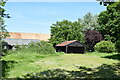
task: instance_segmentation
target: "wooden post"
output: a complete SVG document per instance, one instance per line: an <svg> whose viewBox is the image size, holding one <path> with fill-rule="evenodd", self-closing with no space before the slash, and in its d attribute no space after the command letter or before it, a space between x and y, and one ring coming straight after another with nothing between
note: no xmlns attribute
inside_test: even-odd
<svg viewBox="0 0 120 80"><path fill-rule="evenodd" d="M2 77L2 61L0 61L0 80ZM0 47L0 60L2 57L2 46L3 46L1 42ZM2 40L2 36L0 34L0 42ZM0 28L2 28L1 25L2 27L2 22L0 22ZM0 8L1 8L1 7L0 6ZM1 16L0 15L0 17L1 17ZM2 32L1 33L2 35Z"/></svg>
<svg viewBox="0 0 120 80"><path fill-rule="evenodd" d="M66 48L66 52L67 54L68 47L67 45Z"/></svg>
<svg viewBox="0 0 120 80"><path fill-rule="evenodd" d="M86 53L86 45L84 43L84 53Z"/></svg>

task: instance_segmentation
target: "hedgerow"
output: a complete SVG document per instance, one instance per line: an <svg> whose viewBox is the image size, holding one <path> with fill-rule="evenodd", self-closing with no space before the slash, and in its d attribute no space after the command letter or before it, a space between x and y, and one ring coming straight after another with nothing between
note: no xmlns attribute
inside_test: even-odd
<svg viewBox="0 0 120 80"><path fill-rule="evenodd" d="M18 53L16 52L23 53L32 53L45 54L54 54L55 52L55 51L52 44L48 42L44 41L40 41L38 42L31 42L27 45L18 46L20 45L15 46L16 50L13 50L8 52L9 54L14 53Z"/></svg>

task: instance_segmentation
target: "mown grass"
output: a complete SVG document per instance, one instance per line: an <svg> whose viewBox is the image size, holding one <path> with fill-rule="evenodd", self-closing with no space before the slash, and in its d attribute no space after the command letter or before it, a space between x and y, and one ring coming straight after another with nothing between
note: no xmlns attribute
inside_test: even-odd
<svg viewBox="0 0 120 80"><path fill-rule="evenodd" d="M22 53L18 52L17 54L10 54L6 56L5 56L0 60L8 62L15 62L11 65L14 67L10 67L10 69L6 70L8 71L6 76L5 74L5 77L11 78L15 77L13 78L17 77L21 77L21 76L26 74L29 73L33 72L37 72L41 70L41 66L37 65L37 66L31 63L35 63L34 62L42 59L48 57L53 56L57 56L62 54L64 53L51 54L43 55L45 54L31 53L32 54L28 53Z"/></svg>
<svg viewBox="0 0 120 80"><path fill-rule="evenodd" d="M78 71L82 70L77 67L83 66L87 68L95 68L100 66L104 64L111 65L114 63L118 63L119 60L114 59L104 58L106 56L111 56L116 54L118 53L113 53L109 54L105 53L101 53L93 52L94 53L78 54L65 54L61 53L51 54L43 55L35 53L30 53L32 54L26 53L20 53L8 55L2 58L3 60L8 61L14 61L17 63L13 64L13 67L11 67L6 76L8 78L14 78L18 77L21 78L25 76L26 74L33 73L43 72L47 70L58 69L60 69L70 71Z"/></svg>

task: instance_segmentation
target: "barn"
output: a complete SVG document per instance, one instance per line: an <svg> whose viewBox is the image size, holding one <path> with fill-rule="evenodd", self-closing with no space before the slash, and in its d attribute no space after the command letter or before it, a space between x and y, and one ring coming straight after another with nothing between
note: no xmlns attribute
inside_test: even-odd
<svg viewBox="0 0 120 80"><path fill-rule="evenodd" d="M60 52L71 53L85 53L86 52L86 48L85 45L76 40L71 40L73 41L67 41L60 43L62 44L57 44L56 47L56 52Z"/></svg>

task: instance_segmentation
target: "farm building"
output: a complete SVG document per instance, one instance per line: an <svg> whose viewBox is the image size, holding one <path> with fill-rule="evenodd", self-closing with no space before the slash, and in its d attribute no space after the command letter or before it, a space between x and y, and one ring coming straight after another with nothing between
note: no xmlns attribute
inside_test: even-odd
<svg viewBox="0 0 120 80"><path fill-rule="evenodd" d="M8 43L7 48L10 49L14 48L15 45L27 45L31 42L37 42L41 40L33 39L17 39L7 38L5 39L1 39ZM8 48L8 46L9 46L9 47Z"/></svg>
<svg viewBox="0 0 120 80"><path fill-rule="evenodd" d="M56 47L56 52L60 52L71 53L85 53L86 51L85 45L76 40L71 40L73 41L67 41L60 43L62 44L57 44Z"/></svg>

